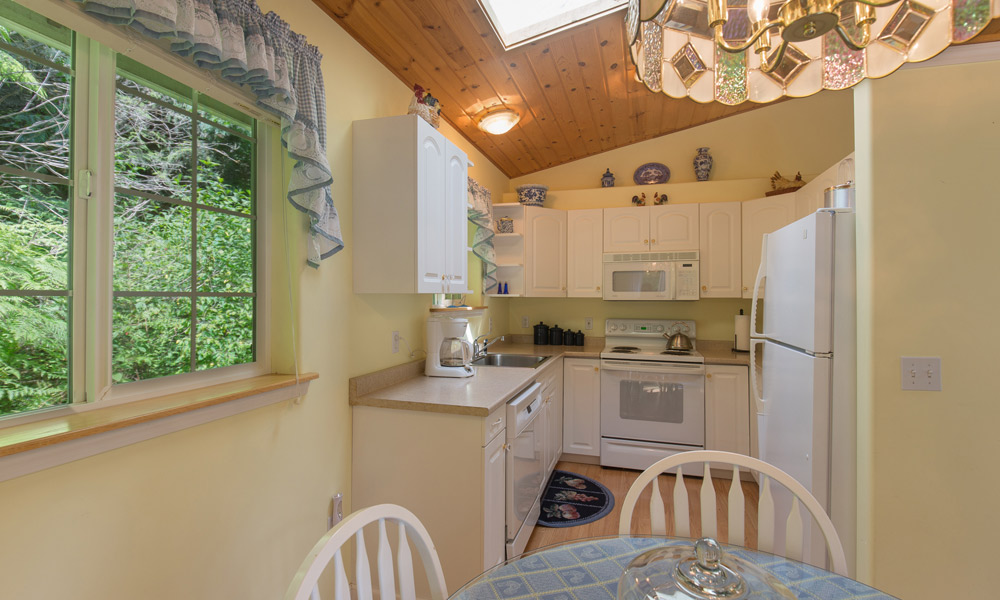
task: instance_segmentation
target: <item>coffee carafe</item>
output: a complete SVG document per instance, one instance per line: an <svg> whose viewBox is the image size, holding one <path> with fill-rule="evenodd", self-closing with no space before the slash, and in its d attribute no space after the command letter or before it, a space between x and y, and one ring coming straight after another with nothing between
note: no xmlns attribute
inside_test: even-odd
<svg viewBox="0 0 1000 600"><path fill-rule="evenodd" d="M427 319L427 357L425 363L425 374L429 376L450 377L468 377L475 374L475 369L471 365L473 357L472 333L467 319L433 314Z"/></svg>

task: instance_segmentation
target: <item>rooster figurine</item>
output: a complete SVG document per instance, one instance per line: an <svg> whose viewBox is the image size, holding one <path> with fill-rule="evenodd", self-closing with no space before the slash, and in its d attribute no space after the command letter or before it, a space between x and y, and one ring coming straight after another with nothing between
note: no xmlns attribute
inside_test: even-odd
<svg viewBox="0 0 1000 600"><path fill-rule="evenodd" d="M790 180L781 176L780 172L776 171L770 178L773 191L774 190L788 190L797 189L805 185L805 183L802 178L801 172L798 172L793 180Z"/></svg>

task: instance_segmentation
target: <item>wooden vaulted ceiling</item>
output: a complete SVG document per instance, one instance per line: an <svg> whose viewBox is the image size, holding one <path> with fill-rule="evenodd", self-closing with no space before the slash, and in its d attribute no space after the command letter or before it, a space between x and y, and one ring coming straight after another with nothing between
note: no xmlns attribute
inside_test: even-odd
<svg viewBox="0 0 1000 600"><path fill-rule="evenodd" d="M512 178L765 106L748 102L733 107L718 103L700 104L689 99L676 99L650 92L636 79L625 38L624 11L619 11L512 50L505 50L476 0L313 0L366 49L411 88L417 82L442 102L442 115L505 174ZM521 121L508 133L496 136L479 131L475 118L482 110L501 104L521 113ZM990 41L1000 38L999 21L994 21L975 41Z"/></svg>

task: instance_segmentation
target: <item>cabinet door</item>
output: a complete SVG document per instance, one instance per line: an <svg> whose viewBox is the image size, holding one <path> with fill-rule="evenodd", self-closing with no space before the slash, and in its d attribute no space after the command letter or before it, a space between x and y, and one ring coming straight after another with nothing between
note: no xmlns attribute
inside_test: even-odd
<svg viewBox="0 0 1000 600"><path fill-rule="evenodd" d="M560 365L553 372L553 383L549 402L548 427L548 446L550 451L547 474L551 474L561 456L563 445L564 409L563 370Z"/></svg>
<svg viewBox="0 0 1000 600"><path fill-rule="evenodd" d="M699 204L664 205L648 207L650 216L649 247L651 251L674 251L697 250L699 246Z"/></svg>
<svg viewBox="0 0 1000 600"><path fill-rule="evenodd" d="M447 250L445 280L445 292L463 293L469 289L467 278L468 244L467 200L468 196L468 160L466 154L450 142L446 142L447 161L446 192L445 198L447 214L445 237Z"/></svg>
<svg viewBox="0 0 1000 600"><path fill-rule="evenodd" d="M484 532L484 551L482 569L486 570L504 561L506 536L505 525L505 473L506 437L504 433L499 433L484 449L484 512L483 516Z"/></svg>
<svg viewBox="0 0 1000 600"><path fill-rule="evenodd" d="M567 297L602 297L601 285L603 274L602 252L603 248L603 209L591 209L589 210L573 210L567 212Z"/></svg>
<svg viewBox="0 0 1000 600"><path fill-rule="evenodd" d="M525 278L526 296L543 297L566 297L566 230L567 218L566 211L536 207L526 207L525 212L526 227Z"/></svg>
<svg viewBox="0 0 1000 600"><path fill-rule="evenodd" d="M750 422L748 368L743 366L729 366L707 365L705 387L706 417L706 436L705 445L707 450L718 450L750 455Z"/></svg>
<svg viewBox="0 0 1000 600"><path fill-rule="evenodd" d="M649 247L649 207L604 208L604 234L603 238L604 246L604 252L625 252L648 251Z"/></svg>
<svg viewBox="0 0 1000 600"><path fill-rule="evenodd" d="M742 297L741 282L742 271L741 250L741 202L726 202L724 203L708 203L700 205L700 297L705 298L738 298Z"/></svg>
<svg viewBox="0 0 1000 600"><path fill-rule="evenodd" d="M793 194L785 194L780 196L768 197L742 202L742 283L742 298L752 298L753 288L761 258L762 235L772 232L795 220L795 203Z"/></svg>
<svg viewBox="0 0 1000 600"><path fill-rule="evenodd" d="M804 186L795 192L796 214L796 219L809 215L824 206L824 191L828 188L843 182L838 181L839 177L840 161L813 179ZM846 158L854 158L853 153Z"/></svg>
<svg viewBox="0 0 1000 600"><path fill-rule="evenodd" d="M569 454L600 456L600 374L599 361L592 359L568 359L564 359L564 398L563 451Z"/></svg>
<svg viewBox="0 0 1000 600"><path fill-rule="evenodd" d="M448 255L447 232L449 219L446 186L446 139L429 125L425 127L418 125L418 148L417 165L418 171L417 210L417 261L418 293L439 293L444 291L444 283L448 269Z"/></svg>

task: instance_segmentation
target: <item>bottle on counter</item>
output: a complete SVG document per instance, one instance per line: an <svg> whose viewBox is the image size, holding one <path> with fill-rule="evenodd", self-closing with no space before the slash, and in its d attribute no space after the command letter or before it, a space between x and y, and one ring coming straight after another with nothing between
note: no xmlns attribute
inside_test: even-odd
<svg viewBox="0 0 1000 600"><path fill-rule="evenodd" d="M575 337L575 346L585 346L585 335L581 330L577 330Z"/></svg>

